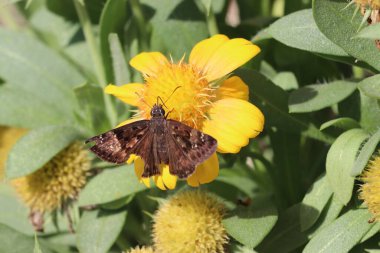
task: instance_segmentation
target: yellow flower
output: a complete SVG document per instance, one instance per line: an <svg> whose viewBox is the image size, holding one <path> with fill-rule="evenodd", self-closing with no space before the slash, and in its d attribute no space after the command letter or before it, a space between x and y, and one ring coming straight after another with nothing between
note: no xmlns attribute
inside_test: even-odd
<svg viewBox="0 0 380 253"><path fill-rule="evenodd" d="M28 130L19 128L14 128L2 126L0 126L0 180L3 180L4 176L5 164L9 152L18 139L22 137L26 132Z"/></svg>
<svg viewBox="0 0 380 253"><path fill-rule="evenodd" d="M75 199L81 188L85 185L87 173L90 167L90 160L88 156L88 151L84 149L82 144L78 142L75 142L69 146L54 157L40 169L29 175L12 180L11 182L22 199L32 211L40 212L51 211L62 206L64 202L70 199Z"/></svg>
<svg viewBox="0 0 380 253"><path fill-rule="evenodd" d="M218 142L218 151L224 153L238 153L242 147L247 145L250 138L256 137L263 129L264 117L260 110L248 101L248 87L238 76L228 76L234 70L248 61L261 51L258 47L245 39L230 39L223 35L216 35L198 43L191 51L188 63L182 59L177 63L168 60L165 56L158 52L141 53L131 59L130 64L136 69L142 73L145 80L144 84L132 83L121 86L108 85L105 89L105 93L112 94L126 103L138 107L138 112L133 119L130 119L119 125L129 124L133 121L150 118L150 112L152 105L156 103L158 96L165 102L165 106L170 112L168 117L195 128L214 137ZM207 161L197 167L195 171L187 180L189 185L194 186L210 182L218 175L219 167L217 156L213 154ZM153 177L155 184L162 189L173 189L176 184L177 177L170 174L167 166L161 166L162 174ZM135 170L138 177L149 187L150 179L141 177L143 170L143 161L138 157L133 157L129 162L135 161ZM173 96L169 97L175 91Z"/></svg>
<svg viewBox="0 0 380 253"><path fill-rule="evenodd" d="M128 251L125 252L128 253L154 253L154 251L152 247L146 247L142 246L144 247L139 248L141 247L137 247L132 249Z"/></svg>
<svg viewBox="0 0 380 253"><path fill-rule="evenodd" d="M153 235L153 239L156 252L163 253L195 253L224 252L224 245L228 242L228 238L225 229L222 224L222 220L225 208L214 196L198 190L196 191L187 191L179 193L175 195L161 206L154 216Z"/></svg>
<svg viewBox="0 0 380 253"><path fill-rule="evenodd" d="M367 167L363 173L360 179L365 183L361 186L360 191L359 198L362 199L367 206L369 210L377 221L380 221L380 155L378 154L368 163Z"/></svg>

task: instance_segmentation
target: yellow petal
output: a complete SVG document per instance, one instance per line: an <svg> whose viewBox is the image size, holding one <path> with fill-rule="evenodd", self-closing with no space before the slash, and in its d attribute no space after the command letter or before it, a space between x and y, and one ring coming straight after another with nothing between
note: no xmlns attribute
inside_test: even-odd
<svg viewBox="0 0 380 253"><path fill-rule="evenodd" d="M200 70L205 69L205 66L207 66L208 62L221 46L229 40L228 36L223 35L219 34L215 35L208 39L203 40L196 44L193 48L190 54L189 59L189 63L198 67Z"/></svg>
<svg viewBox="0 0 380 253"><path fill-rule="evenodd" d="M249 91L248 87L240 77L236 76L233 76L224 81L218 89L216 95L216 100L218 100L226 98L235 98L239 99L248 100L249 96Z"/></svg>
<svg viewBox="0 0 380 253"><path fill-rule="evenodd" d="M117 125L117 127L123 126L129 124L140 120L144 120L144 118L137 117L139 118L131 118L122 122Z"/></svg>
<svg viewBox="0 0 380 253"><path fill-rule="evenodd" d="M144 52L137 55L130 60L130 65L139 71L146 75L153 76L154 76L159 72L162 67L168 64L169 64L169 62L165 56L159 52Z"/></svg>
<svg viewBox="0 0 380 253"><path fill-rule="evenodd" d="M219 164L218 159L216 153L214 153L210 158L203 163L197 166L196 170L195 171L192 175L188 177L187 182L190 186L196 187L202 184L208 183L212 181L218 176L219 172Z"/></svg>
<svg viewBox="0 0 380 253"><path fill-rule="evenodd" d="M157 187L162 190L167 190L163 181L162 175L158 175L153 177L154 179L154 181Z"/></svg>
<svg viewBox="0 0 380 253"><path fill-rule="evenodd" d="M241 147L246 146L248 143L250 138L256 137L263 129L264 125L264 117L261 111L254 105L244 100L231 98L226 98L215 102L209 112L210 120L204 121L203 131L217 139L218 143L218 151L225 153L236 153L240 151Z"/></svg>
<svg viewBox="0 0 380 253"><path fill-rule="evenodd" d="M130 162L132 158L134 161L134 165L135 173L138 178L140 182L144 183L146 186L146 187L150 188L150 178L146 178L142 177L142 176L144 169L144 161L140 158L142 157L138 156L132 154L128 160L127 163L131 163Z"/></svg>
<svg viewBox="0 0 380 253"><path fill-rule="evenodd" d="M167 165L163 165L162 168L161 172L162 174L162 179L163 183L167 189L174 189L176 187L177 177L177 176L170 174L169 170L169 166Z"/></svg>
<svg viewBox="0 0 380 253"><path fill-rule="evenodd" d="M173 189L175 189L177 180L176 176L170 174L168 165L160 165L161 175L157 175L153 177L153 179L157 187L162 190ZM150 178L146 178L142 177L142 176L144 169L144 162L141 158L140 156L135 156L137 155L132 154L126 163L131 164L129 163L134 162L135 173L138 178L139 181L143 183L149 188L150 188Z"/></svg>
<svg viewBox="0 0 380 253"><path fill-rule="evenodd" d="M198 43L193 49L190 55L189 60L190 64L194 65L204 73L208 81L212 81L220 78L230 73L234 70L248 61L260 52L260 48L249 41L241 38L231 39L223 35L214 35L214 36Z"/></svg>
<svg viewBox="0 0 380 253"><path fill-rule="evenodd" d="M105 93L113 95L125 103L135 106L137 106L139 103L141 94L144 88L144 85L139 83L131 83L124 85L120 86L112 85L107 85L104 90Z"/></svg>

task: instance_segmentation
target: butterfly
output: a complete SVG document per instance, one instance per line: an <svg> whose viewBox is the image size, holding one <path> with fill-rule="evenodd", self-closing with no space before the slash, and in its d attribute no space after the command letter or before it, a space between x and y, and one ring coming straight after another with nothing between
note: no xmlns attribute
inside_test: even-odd
<svg viewBox="0 0 380 253"><path fill-rule="evenodd" d="M168 119L162 105L157 102L152 108L150 114L152 119L148 120L141 120L125 125L88 139L85 143L92 142L96 143L89 149L93 152L100 158L106 161L118 164L122 164L128 160L131 154L139 155L144 162L144 169L142 177L149 177L160 174L159 164L164 164L169 165L170 174L178 176L179 179L184 179L194 173L196 166L208 159L216 150L217 146L217 140L210 136L204 133L175 120Z"/></svg>

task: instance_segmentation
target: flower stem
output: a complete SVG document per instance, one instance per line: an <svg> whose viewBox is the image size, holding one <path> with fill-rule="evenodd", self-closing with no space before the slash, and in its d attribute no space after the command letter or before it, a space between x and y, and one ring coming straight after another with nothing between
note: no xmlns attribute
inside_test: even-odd
<svg viewBox="0 0 380 253"><path fill-rule="evenodd" d="M209 13L207 15L207 24L209 32L211 36L219 33L219 31L216 20L214 12L212 8L210 7Z"/></svg>
<svg viewBox="0 0 380 253"><path fill-rule="evenodd" d="M99 86L103 88L106 86L107 82L105 75L105 72L98 47L95 37L93 33L91 22L86 9L83 2L79 0L73 0L75 8L80 21L87 44L89 48L91 57L94 63ZM115 108L112 103L111 98L107 94L103 93L103 97L104 101L109 122L111 126L115 126L117 122L117 114Z"/></svg>
<svg viewBox="0 0 380 253"><path fill-rule="evenodd" d="M146 28L146 24L144 16L142 11L141 8L139 0L132 0L130 1L132 12L133 14L136 19L139 29L140 35L140 41L141 51L145 51L148 50L148 36Z"/></svg>

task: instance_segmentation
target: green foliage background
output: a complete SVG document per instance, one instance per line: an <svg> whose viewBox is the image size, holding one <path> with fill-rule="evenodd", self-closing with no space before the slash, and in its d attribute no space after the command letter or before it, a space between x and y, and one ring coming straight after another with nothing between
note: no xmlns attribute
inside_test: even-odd
<svg viewBox="0 0 380 253"><path fill-rule="evenodd" d="M225 22L228 0L91 0L74 1L52 0L33 0L26 3L21 1L0 2L0 125L27 128L32 130L17 143L9 155L6 171L7 179L24 176L38 169L73 140L84 139L107 130L129 117L129 108L103 93L102 88L109 83L122 84L141 80L141 76L127 64L131 57L142 51L160 51L178 60L199 41L216 33L250 39L262 48L262 52L244 67L234 72L249 85L251 102L260 107L266 118L265 130L237 155L219 155L221 170L217 180L200 188L218 195L224 200L230 211L223 222L230 236L230 252L379 252L380 224L368 222L372 216L357 198L358 182L354 177L360 174L378 145L380 138L380 52L373 43L380 26L367 28L357 32L363 17L359 14L353 16L355 5L344 9L348 2L342 0L285 0L238 1L241 23L234 28ZM164 192L155 188L147 189L137 181L132 166L116 167L96 160L92 167L104 170L90 179L71 210L77 234L68 233L65 217L60 214L46 216L45 232L37 235L39 243L35 243L34 232L27 219L28 209L16 199L14 192L7 183L0 183L0 252L42 252L47 253L98 252L119 252L134 246L151 244L151 216L158 207L157 201L187 187L184 183L178 185L176 190ZM252 205L247 207L238 205L239 200L251 199ZM79 207L97 205L96 211L85 211Z"/></svg>

